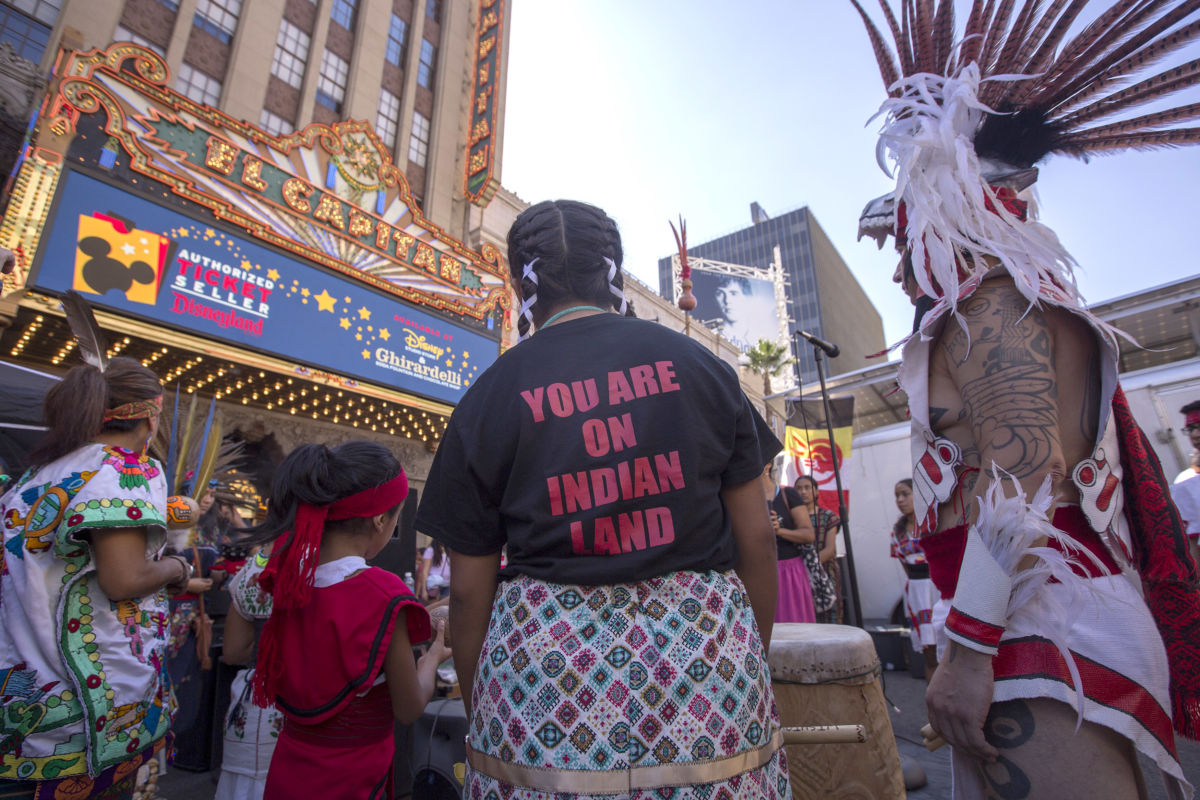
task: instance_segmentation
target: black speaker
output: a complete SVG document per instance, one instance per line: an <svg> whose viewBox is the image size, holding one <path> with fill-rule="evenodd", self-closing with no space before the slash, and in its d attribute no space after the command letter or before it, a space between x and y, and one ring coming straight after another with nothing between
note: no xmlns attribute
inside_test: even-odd
<svg viewBox="0 0 1200 800"><path fill-rule="evenodd" d="M461 797L462 787L455 775L455 765L465 763L465 741L468 731L468 723L462 698L434 698L412 727L412 768L415 773L412 780L412 800L456 800Z"/></svg>
<svg viewBox="0 0 1200 800"><path fill-rule="evenodd" d="M402 577L407 573L416 574L416 534L414 525L418 496L417 489L410 489L407 499L402 508L395 532L382 551L369 562L371 566L379 567Z"/></svg>

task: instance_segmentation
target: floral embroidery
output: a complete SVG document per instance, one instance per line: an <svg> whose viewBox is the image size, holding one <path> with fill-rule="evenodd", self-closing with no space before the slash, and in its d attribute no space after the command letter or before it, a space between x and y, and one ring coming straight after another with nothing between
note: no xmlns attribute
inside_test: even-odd
<svg viewBox="0 0 1200 800"><path fill-rule="evenodd" d="M104 459L103 463L114 468L119 474L119 486L124 489L143 488L148 488L149 480L158 476L159 470L156 463L143 454L139 454L127 449L108 445L104 450L108 457Z"/></svg>

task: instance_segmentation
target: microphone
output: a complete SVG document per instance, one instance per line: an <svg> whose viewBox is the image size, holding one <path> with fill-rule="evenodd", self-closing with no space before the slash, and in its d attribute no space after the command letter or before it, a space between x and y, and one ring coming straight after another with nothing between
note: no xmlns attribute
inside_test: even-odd
<svg viewBox="0 0 1200 800"><path fill-rule="evenodd" d="M830 358L835 358L840 354L840 350L838 346L828 342L802 330L796 330L796 334L802 337L823 351Z"/></svg>

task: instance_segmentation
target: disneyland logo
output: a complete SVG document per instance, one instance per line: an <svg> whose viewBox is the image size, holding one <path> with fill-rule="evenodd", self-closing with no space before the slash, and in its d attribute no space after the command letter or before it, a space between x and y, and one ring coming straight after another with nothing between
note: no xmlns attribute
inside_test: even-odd
<svg viewBox="0 0 1200 800"><path fill-rule="evenodd" d="M236 309L225 310L213 308L176 291L173 293L173 304L171 309L174 313L193 316L213 322L222 329L234 329L256 337L262 335L264 319L251 320L240 315Z"/></svg>

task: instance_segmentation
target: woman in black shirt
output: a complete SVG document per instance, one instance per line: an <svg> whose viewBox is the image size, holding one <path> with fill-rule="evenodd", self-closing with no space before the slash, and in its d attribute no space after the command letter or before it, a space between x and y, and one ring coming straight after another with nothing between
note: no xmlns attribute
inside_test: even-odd
<svg viewBox="0 0 1200 800"><path fill-rule="evenodd" d="M523 340L476 380L454 412L431 469L417 517L417 528L444 543L451 555L451 633L470 720L465 796L519 797L653 794L664 799L718 796L765 798L791 797L765 654L776 606L775 546L760 477L763 462L781 448L777 440L759 441L759 418L742 392L734 369L694 342L662 326L633 318L624 295L620 238L615 223L596 207L566 200L535 205L519 216L507 237L510 269L522 303L518 325Z"/></svg>

